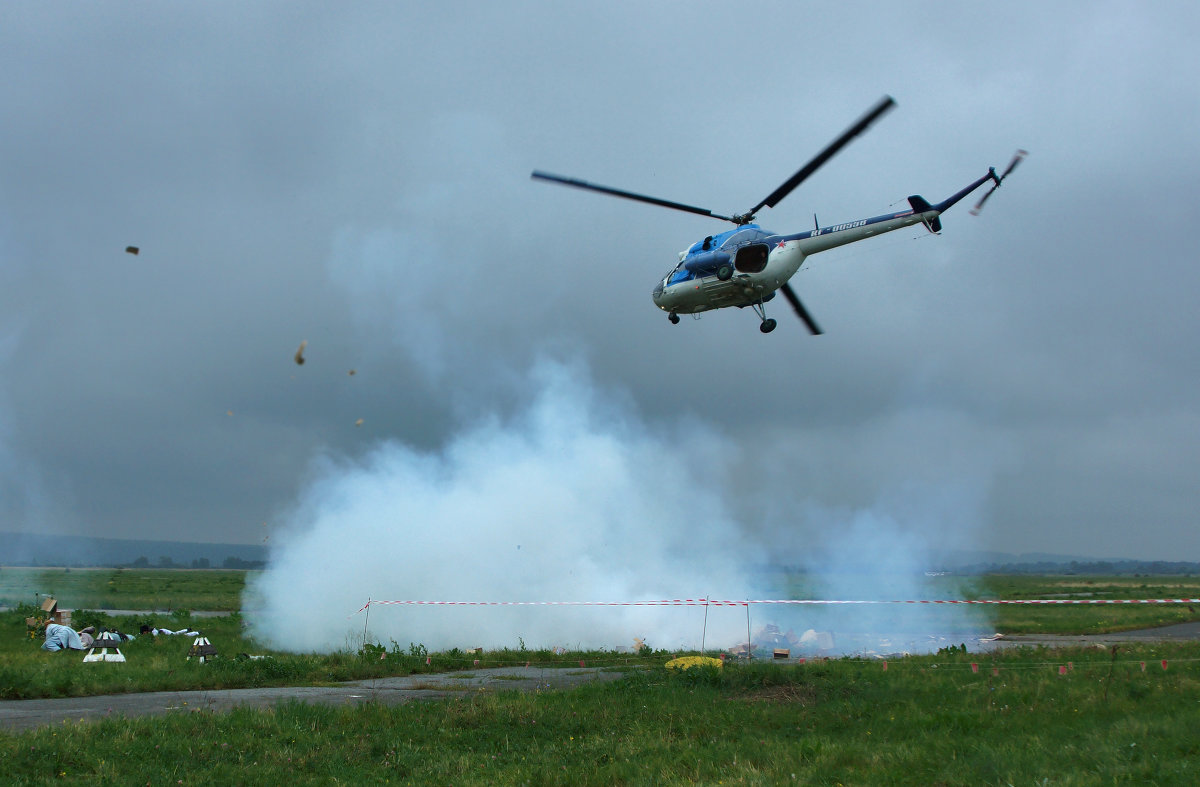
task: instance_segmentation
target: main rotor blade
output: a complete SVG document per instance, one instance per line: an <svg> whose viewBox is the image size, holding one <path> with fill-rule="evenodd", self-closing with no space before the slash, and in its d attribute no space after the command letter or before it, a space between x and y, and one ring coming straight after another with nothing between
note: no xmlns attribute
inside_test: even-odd
<svg viewBox="0 0 1200 787"><path fill-rule="evenodd" d="M785 283L780 289L799 317L806 325L813 335L820 335L823 333L804 307L797 296L788 283Z"/></svg>
<svg viewBox="0 0 1200 787"><path fill-rule="evenodd" d="M738 223L734 218L714 213L710 210L685 204L595 184L575 178L571 178L535 170L531 174L532 178L602 193L668 208Z"/></svg>
<svg viewBox="0 0 1200 787"><path fill-rule="evenodd" d="M894 99L885 95L872 109L773 192L746 214L752 216L765 206L772 208L857 136L864 132L867 128L895 105Z"/></svg>

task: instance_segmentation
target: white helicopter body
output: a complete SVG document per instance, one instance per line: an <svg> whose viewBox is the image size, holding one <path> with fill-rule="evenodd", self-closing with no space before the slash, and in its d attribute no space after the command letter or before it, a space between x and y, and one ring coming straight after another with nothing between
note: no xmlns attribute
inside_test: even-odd
<svg viewBox="0 0 1200 787"><path fill-rule="evenodd" d="M941 231L940 215L989 180L993 185L971 212L976 214L990 195L1027 154L1020 150L1002 176L993 169L941 203L931 204L918 195L908 197L909 210L788 234L772 233L753 223L755 213L764 206L773 207L852 139L895 104L889 96L884 98L867 114L748 213L726 217L701 208L538 171L533 172L531 177L733 222L737 228L704 238L679 254L679 263L656 285L651 296L656 306L668 313L671 323L679 323L679 314L693 314L731 306L752 308L761 319L760 329L767 334L776 327L776 321L766 317L764 304L781 291L813 335L822 333L788 283L810 255L921 223L933 234Z"/></svg>

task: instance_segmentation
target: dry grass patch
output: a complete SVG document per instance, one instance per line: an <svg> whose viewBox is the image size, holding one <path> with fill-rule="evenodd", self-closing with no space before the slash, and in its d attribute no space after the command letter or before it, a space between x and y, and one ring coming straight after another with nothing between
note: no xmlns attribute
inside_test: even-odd
<svg viewBox="0 0 1200 787"><path fill-rule="evenodd" d="M750 703L791 704L798 704L809 708L817 704L817 693L814 687L801 684L781 684L758 687L738 693L730 698L731 700Z"/></svg>

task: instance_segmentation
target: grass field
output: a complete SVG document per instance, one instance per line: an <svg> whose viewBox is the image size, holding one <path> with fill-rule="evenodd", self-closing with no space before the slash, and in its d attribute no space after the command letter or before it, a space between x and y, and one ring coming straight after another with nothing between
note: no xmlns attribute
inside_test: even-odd
<svg viewBox="0 0 1200 787"><path fill-rule="evenodd" d="M271 710L237 710L229 713L177 712L162 718L70 723L0 738L0 770L7 784L31 784L92 778L119 784L334 784L551 784L1106 785L1116 783L1190 785L1200 780L1200 741L1193 732L1200 701L1200 647L1174 645L1119 649L1006 652L972 666L972 655L919 656L892 663L847 659L786 666L767 664L671 674L659 666L633 671L622 681L542 694L474 693L440 702L334 708L288 703Z"/></svg>
<svg viewBox="0 0 1200 787"><path fill-rule="evenodd" d="M724 670L672 675L661 667L671 654L557 653L542 650L427 654L419 643L321 655L270 653L244 634L240 616L193 618L189 609L237 610L246 573L236 571L4 569L0 569L0 602L26 605L0 614L0 698L77 696L138 691L305 685L406 674L533 662L540 666L607 665L628 672L625 680L559 693L468 693L449 701L337 709L289 703L268 711L182 712L158 719L118 719L56 726L19 734L0 733L0 773L5 783L26 784L94 777L118 783L276 784L284 773L294 783L615 784L667 783L768 784L1193 784L1200 780L1200 746L1192 730L1200 712L1200 644L1121 646L1117 649L1019 649L986 656L950 653L890 661L842 659L795 665L730 663ZM221 657L204 665L186 658L192 636L141 638L123 645L126 664L83 664L78 655L45 653L24 627L36 593L56 595L64 607L76 608L74 626L96 624L135 633L142 622L170 628L200 627L221 650ZM1200 580L1189 577L993 577L978 578L970 598L1200 598ZM1200 619L1187 605L1167 606L1003 606L994 608L997 628L1007 633L1097 633ZM175 609L171 614L108 616L103 609ZM238 659L238 653L270 654L267 660Z"/></svg>
<svg viewBox="0 0 1200 787"><path fill-rule="evenodd" d="M36 594L55 596L64 608L102 610L203 610L234 611L240 609L242 591L249 572L230 570L124 569L49 569L4 567L0 569L0 604L34 603ZM952 577L929 577L928 596L934 598L1002 599L1117 599L1200 598L1200 577L1180 576L1124 577L986 575L967 579ZM1005 633L1048 634L1086 634L1135 629L1200 620L1200 608L1186 605L1106 606L1029 606L1007 605L987 608L998 631ZM791 598L804 598L810 595L802 575L784 583Z"/></svg>
<svg viewBox="0 0 1200 787"><path fill-rule="evenodd" d="M248 572L233 570L128 569L86 569L2 567L0 571L0 604L35 603L42 595L57 598L62 608L105 610L193 610L236 611L240 609L241 595Z"/></svg>

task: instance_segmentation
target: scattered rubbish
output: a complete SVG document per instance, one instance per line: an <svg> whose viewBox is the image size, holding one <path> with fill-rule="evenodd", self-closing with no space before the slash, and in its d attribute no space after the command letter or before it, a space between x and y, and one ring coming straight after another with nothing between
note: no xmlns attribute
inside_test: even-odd
<svg viewBox="0 0 1200 787"><path fill-rule="evenodd" d="M809 649L814 648L820 650L831 650L834 646L833 637L831 633L826 631L819 632L812 629L808 629L799 637L799 644ZM884 646L890 646L890 642L885 641Z"/></svg>
<svg viewBox="0 0 1200 787"><path fill-rule="evenodd" d="M41 610L50 621L62 625L69 626L71 622L71 611L59 609L57 600L53 597L46 596L41 605Z"/></svg>
<svg viewBox="0 0 1200 787"><path fill-rule="evenodd" d="M305 362L304 354L307 344L307 340L302 340L294 356L294 360L297 365L303 365Z"/></svg>

